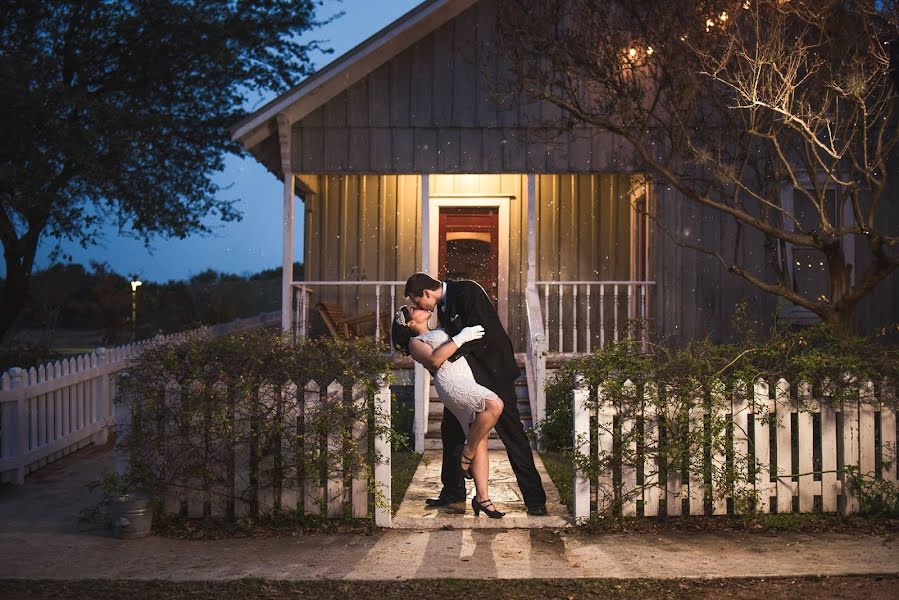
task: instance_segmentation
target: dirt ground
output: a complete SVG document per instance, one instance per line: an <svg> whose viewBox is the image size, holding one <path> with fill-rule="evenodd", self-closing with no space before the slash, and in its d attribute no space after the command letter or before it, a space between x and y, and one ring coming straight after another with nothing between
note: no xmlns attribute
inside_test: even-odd
<svg viewBox="0 0 899 600"><path fill-rule="evenodd" d="M673 599L680 598L752 599L811 598L818 600L861 598L872 600L899 598L899 578L894 577L839 577L817 578L629 580L599 579L573 580L457 580L415 580L399 582L353 582L321 581L294 582L248 579L225 583L221 582L114 581L104 580L58 581L0 580L0 596L8 600L60 598L110 600L119 598L154 599L185 597L193 599L282 598L307 598L343 600L350 598L377 598L381 600L418 598L441 599L489 598L493 599L542 598L576 599L581 598Z"/></svg>

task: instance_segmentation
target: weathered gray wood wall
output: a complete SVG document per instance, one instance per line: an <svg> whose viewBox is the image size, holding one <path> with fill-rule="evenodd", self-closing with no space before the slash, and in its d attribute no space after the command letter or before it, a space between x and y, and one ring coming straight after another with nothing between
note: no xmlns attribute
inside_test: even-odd
<svg viewBox="0 0 899 600"><path fill-rule="evenodd" d="M502 71L494 51L496 0L482 0L379 68L292 126L292 163L295 171L305 173L541 173L622 172L620 148L611 135L585 130L565 135L549 144L533 138L529 125L552 116L557 109L547 104L527 104L521 96L507 97L504 108L498 108L483 73L496 79ZM273 148L261 147L253 153L274 160Z"/></svg>

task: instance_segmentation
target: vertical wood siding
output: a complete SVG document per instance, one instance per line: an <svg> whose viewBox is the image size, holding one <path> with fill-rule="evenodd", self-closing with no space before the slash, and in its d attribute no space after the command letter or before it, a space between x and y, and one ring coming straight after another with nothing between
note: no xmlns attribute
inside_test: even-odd
<svg viewBox="0 0 899 600"><path fill-rule="evenodd" d="M550 142L534 138L530 127L557 114L558 109L546 103L528 103L523 96L503 97L502 107L498 105L497 81L502 84L506 71L496 55L495 44L497 9L495 0L482 0L416 43L292 126L292 164L296 173L401 173L420 172L461 173L547 173L621 172L629 162L621 144L612 135L585 128L567 133ZM252 150L262 158L263 146Z"/></svg>
<svg viewBox="0 0 899 600"><path fill-rule="evenodd" d="M309 280L403 280L421 267L420 177L416 175L305 175L302 180L315 192L307 196L305 262ZM540 175L537 188L538 258L539 280L626 279L630 277L630 210L626 195L629 186L627 177L606 175ZM518 351L524 350L524 321L523 292L526 284L527 226L523 204L526 200L526 176L518 174L497 175L431 176L431 196L472 196L471 203L476 206L479 198L510 197L508 297L509 333ZM374 310L373 292L361 296L356 288L325 289L312 300L341 303L347 313L360 313ZM558 322L551 315L549 322L554 327Z"/></svg>

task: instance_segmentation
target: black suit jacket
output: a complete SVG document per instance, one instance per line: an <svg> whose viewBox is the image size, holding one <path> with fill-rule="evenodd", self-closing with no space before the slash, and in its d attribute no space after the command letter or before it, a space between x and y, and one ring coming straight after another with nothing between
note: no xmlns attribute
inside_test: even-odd
<svg viewBox="0 0 899 600"><path fill-rule="evenodd" d="M514 356L512 344L500 320L495 308L484 290L478 283L468 280L446 282L446 310L437 309L440 324L450 336L456 335L466 326L481 325L485 328L485 336L481 339L465 343L449 360L453 361L462 356L466 356L477 382L496 391L496 383L511 383L519 376L520 371Z"/></svg>

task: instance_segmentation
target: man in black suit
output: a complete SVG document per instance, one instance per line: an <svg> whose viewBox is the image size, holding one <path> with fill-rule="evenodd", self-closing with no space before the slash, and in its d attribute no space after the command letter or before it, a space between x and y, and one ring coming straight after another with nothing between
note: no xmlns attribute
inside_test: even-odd
<svg viewBox="0 0 899 600"><path fill-rule="evenodd" d="M483 338L465 344L449 360L465 356L478 383L494 391L503 400L504 408L495 428L504 445L530 515L546 515L546 497L540 476L536 469L530 445L521 423L514 383L520 373L514 354L512 344L491 301L482 287L474 281L464 280L441 282L424 273L415 273L407 280L405 295L422 310L437 311L440 324L451 337L467 326L480 325L486 330ZM458 456L465 441L464 431L455 416L445 407L441 427L441 437L443 445L443 462L441 476L443 487L438 498L427 500L428 505L437 507L465 500L465 485Z"/></svg>

